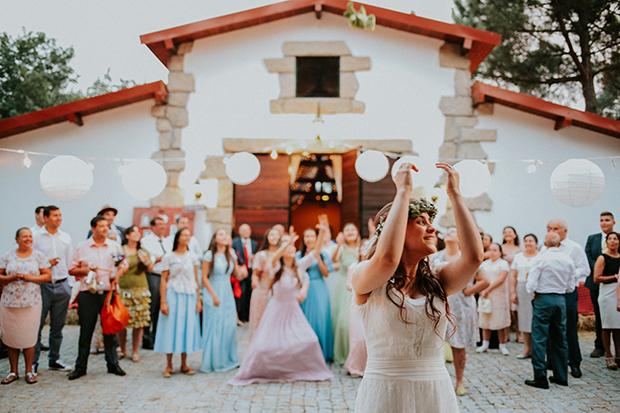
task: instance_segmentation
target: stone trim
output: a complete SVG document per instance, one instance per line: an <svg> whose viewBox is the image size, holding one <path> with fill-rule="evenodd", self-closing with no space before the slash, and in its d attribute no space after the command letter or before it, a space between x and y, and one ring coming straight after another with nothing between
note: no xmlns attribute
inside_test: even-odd
<svg viewBox="0 0 620 413"><path fill-rule="evenodd" d="M327 42L285 42L282 49L285 57L264 59L268 71L279 75L280 94L278 99L270 101L270 112L274 114L295 113L300 114L317 113L320 107L320 112L324 114L349 113L363 114L365 110L365 103L355 100L355 96L360 86L355 75L355 71L370 70L371 65L369 57L354 57L344 41L329 41ZM296 98L296 56L340 56L340 78L339 82L340 88L339 98Z"/></svg>
<svg viewBox="0 0 620 413"><path fill-rule="evenodd" d="M230 233L232 231L233 217L233 183L227 178L225 166L223 161L227 156L207 156L205 160L205 168L200 177L201 180L211 179L212 178L217 179L218 187L218 194L216 208L207 208L207 220L211 225L213 234L221 228Z"/></svg>
<svg viewBox="0 0 620 413"><path fill-rule="evenodd" d="M474 109L471 97L471 76L469 71L470 61L460 45L447 42L439 49L439 62L441 67L455 69L455 92L453 96L442 96L439 107L446 119L444 133L444 142L439 150L439 161L453 164L462 159L487 159L487 155L480 142L495 142L497 138L497 131L488 129L474 129L478 122L478 115L489 114L489 107ZM492 201L486 193L475 198L465 199L466 204L471 211L492 211ZM438 225L449 227L454 225L453 209L449 209L442 217ZM489 169L492 174L495 165L489 164Z"/></svg>
<svg viewBox="0 0 620 413"><path fill-rule="evenodd" d="M171 158L185 158L185 153L182 149L182 129L188 125L189 120L186 108L189 98L189 94L195 91L195 85L194 76L189 73L184 73L184 56L192 50L193 42L180 44L171 54L169 61L168 92L168 104L154 106L151 111L151 115L157 119L156 125L159 136L159 142L160 150L153 155L152 159ZM184 170L185 160L163 161L168 178L166 187L162 193L151 200L151 206L162 206L175 207L184 206L184 192L178 185L180 173Z"/></svg>

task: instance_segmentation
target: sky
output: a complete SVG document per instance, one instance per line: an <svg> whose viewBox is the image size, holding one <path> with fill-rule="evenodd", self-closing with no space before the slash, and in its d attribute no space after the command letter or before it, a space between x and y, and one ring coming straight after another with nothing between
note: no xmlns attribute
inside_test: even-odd
<svg viewBox="0 0 620 413"><path fill-rule="evenodd" d="M78 83L72 88L84 90L110 69L110 74L116 84L120 79L133 80L139 84L162 80L167 81L167 70L140 40L140 35L223 15L254 8L278 2L265 0L111 0L103 2L79 0L30 0L8 1L3 2L0 14L0 31L15 37L21 34L22 30L45 33L57 41L57 46L74 48L75 56L70 64L79 76ZM404 12L414 12L419 16L452 23L451 12L453 0L370 0L365 3Z"/></svg>

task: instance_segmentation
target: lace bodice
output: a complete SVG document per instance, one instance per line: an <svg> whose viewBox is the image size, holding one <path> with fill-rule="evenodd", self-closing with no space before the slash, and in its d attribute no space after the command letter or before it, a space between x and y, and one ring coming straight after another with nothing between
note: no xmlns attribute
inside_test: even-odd
<svg viewBox="0 0 620 413"><path fill-rule="evenodd" d="M386 294L386 284L372 292L366 303L357 306L361 316L365 334L369 359L404 359L409 360L442 359L444 338L447 325L447 318L442 315L437 329L426 315L425 308L426 298L412 299L408 297L404 298L408 321L414 324L405 324L399 318L399 308L390 301ZM431 266L433 274L438 273L445 263L440 263L437 259ZM403 299L400 293L392 291L390 293L395 302L399 303ZM441 301L435 298L435 307L445 314L445 307Z"/></svg>

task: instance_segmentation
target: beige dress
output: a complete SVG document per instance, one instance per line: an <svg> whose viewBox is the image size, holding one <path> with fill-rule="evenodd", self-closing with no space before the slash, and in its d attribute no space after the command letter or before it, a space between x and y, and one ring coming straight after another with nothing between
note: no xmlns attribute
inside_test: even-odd
<svg viewBox="0 0 620 413"><path fill-rule="evenodd" d="M253 289L250 304L249 327L249 339L252 340L254 333L258 327L269 300L269 289L271 282L270 272L271 268L270 260L267 255L267 251L264 250L257 253L253 259L253 274L257 274L259 279L258 289Z"/></svg>
<svg viewBox="0 0 620 413"><path fill-rule="evenodd" d="M508 276L505 281L491 292L488 296L492 303L492 313L479 313L479 327L483 329L496 330L500 330L504 328L509 327L511 323L510 314L509 286ZM480 267L487 274L492 284L499 276L501 271L511 271L507 262L500 258L494 262L490 259L483 262Z"/></svg>

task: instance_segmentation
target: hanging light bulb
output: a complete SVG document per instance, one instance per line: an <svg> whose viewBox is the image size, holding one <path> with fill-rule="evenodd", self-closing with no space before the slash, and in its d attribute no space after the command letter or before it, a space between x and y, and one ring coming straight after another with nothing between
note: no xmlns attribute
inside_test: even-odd
<svg viewBox="0 0 620 413"><path fill-rule="evenodd" d="M270 156L273 160L277 159L278 155L277 151L274 148L271 152Z"/></svg>
<svg viewBox="0 0 620 413"><path fill-rule="evenodd" d="M28 156L27 152L24 152L24 156L23 163L26 168L30 168L32 164L32 162L30 158Z"/></svg>
<svg viewBox="0 0 620 413"><path fill-rule="evenodd" d="M291 155L293 153L293 149L290 145L286 147L285 152L288 154L286 155Z"/></svg>
<svg viewBox="0 0 620 413"><path fill-rule="evenodd" d="M528 174L532 174L536 172L537 168L536 161L535 162L528 166L526 170Z"/></svg>

